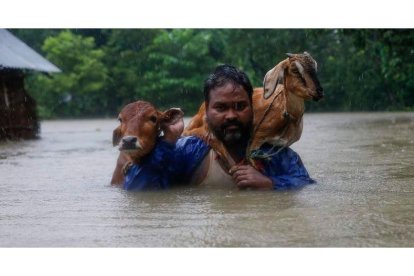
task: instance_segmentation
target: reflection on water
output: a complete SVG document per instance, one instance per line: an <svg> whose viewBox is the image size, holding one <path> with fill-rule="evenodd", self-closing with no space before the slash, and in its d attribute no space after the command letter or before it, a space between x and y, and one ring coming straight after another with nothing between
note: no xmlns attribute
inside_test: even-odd
<svg viewBox="0 0 414 276"><path fill-rule="evenodd" d="M236 189L200 187L180 187L168 191L132 193L108 185L118 152L111 145L111 133L117 124L116 120L94 120L48 121L42 123L42 140L0 143L0 246L5 247L183 247L290 247L378 247L414 247L414 113L341 113L336 114L306 114L302 139L292 146L301 156L311 175L318 183L296 191L267 192L263 191L240 191Z"/></svg>

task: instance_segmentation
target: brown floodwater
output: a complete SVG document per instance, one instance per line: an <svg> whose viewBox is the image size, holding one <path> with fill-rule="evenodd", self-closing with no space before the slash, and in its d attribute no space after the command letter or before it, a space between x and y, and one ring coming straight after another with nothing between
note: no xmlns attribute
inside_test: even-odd
<svg viewBox="0 0 414 276"><path fill-rule="evenodd" d="M305 114L304 131L301 140L291 147L300 154L310 174L318 183L299 190L279 191L241 191L224 187L182 187L160 192L127 192L117 187L111 187L109 183L118 153L111 145L112 130L118 125L115 119L101 120L72 120L44 121L41 125L41 140L0 143L0 247L414 247L414 113L332 113L326 114Z"/></svg>

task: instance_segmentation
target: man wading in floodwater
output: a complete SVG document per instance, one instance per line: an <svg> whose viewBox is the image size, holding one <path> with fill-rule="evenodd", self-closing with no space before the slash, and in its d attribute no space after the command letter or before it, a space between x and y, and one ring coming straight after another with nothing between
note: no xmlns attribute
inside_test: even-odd
<svg viewBox="0 0 414 276"><path fill-rule="evenodd" d="M278 189L283 188L298 187L315 182L309 176L298 154L289 148L285 148L267 160L263 160L263 173L258 171L250 165L235 165L230 170L230 174L219 164L216 153L207 143L196 136L180 137L183 131L184 123L182 119L177 124L166 126L163 130L164 136L160 137L153 151L139 164L132 165L127 172L124 184L125 190L148 190L165 189L177 184L190 183L194 185L210 185L246 188ZM249 139L253 120L252 97L253 89L248 78L245 73L229 65L222 65L217 67L205 82L204 87L204 92L206 107L206 116L209 129L217 139L221 141L236 164L240 163L244 158ZM263 145L262 149L268 151L277 150L268 145Z"/></svg>

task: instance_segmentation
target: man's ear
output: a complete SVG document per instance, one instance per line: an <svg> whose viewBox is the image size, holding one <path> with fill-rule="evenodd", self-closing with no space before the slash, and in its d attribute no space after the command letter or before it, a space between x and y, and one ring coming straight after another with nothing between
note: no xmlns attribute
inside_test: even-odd
<svg viewBox="0 0 414 276"><path fill-rule="evenodd" d="M113 135L112 140L113 146L117 146L119 143L122 137L121 132L120 126L119 126L113 131Z"/></svg>
<svg viewBox="0 0 414 276"><path fill-rule="evenodd" d="M160 122L164 125L170 125L174 124L183 118L184 114L182 110L179 108L172 108L162 113L161 114Z"/></svg>

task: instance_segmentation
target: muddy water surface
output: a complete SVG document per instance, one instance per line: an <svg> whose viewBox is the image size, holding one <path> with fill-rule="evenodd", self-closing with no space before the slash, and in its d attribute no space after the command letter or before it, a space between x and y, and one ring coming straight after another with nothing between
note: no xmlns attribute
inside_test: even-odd
<svg viewBox="0 0 414 276"><path fill-rule="evenodd" d="M178 188L167 191L133 193L108 185L118 153L111 145L111 134L117 123L115 119L101 120L46 121L42 123L41 139L33 141L0 143L0 247L367 247L414 247L414 113L338 113L334 114L306 114L302 139L291 147L300 154L310 174L319 182L299 190L277 192L251 191L223 188Z"/></svg>

